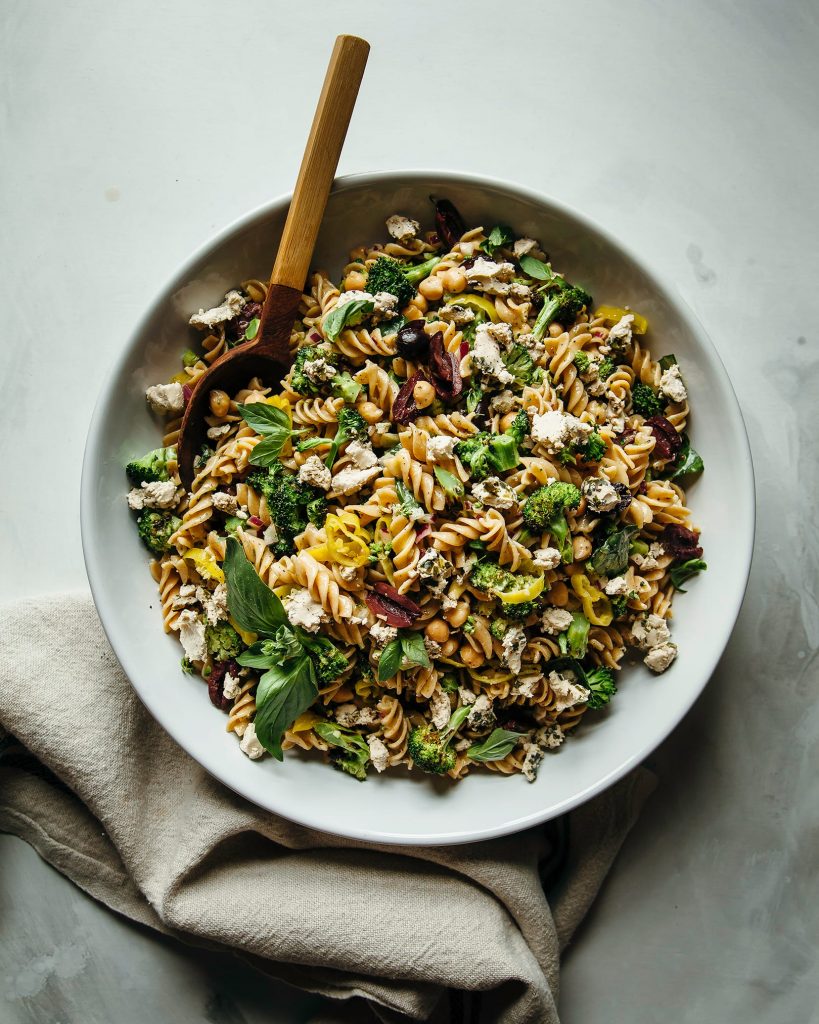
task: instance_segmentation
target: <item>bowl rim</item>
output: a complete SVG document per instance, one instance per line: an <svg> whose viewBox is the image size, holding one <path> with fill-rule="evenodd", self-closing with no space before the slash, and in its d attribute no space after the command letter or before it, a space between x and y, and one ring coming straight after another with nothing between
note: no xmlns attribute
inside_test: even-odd
<svg viewBox="0 0 819 1024"><path fill-rule="evenodd" d="M485 840L517 832L543 823L579 806L610 787L649 756L673 732L705 690L726 647L713 655L702 671L703 682L683 704L667 726L636 745L629 756L595 783L558 803L494 826L443 833L405 834L357 827L354 820L343 831L330 827L305 804L303 814L276 808L275 791L266 805L245 786L226 777L222 756L192 754L184 740L184 729L165 711L163 702L151 700L133 680L139 676L139 667L127 656L121 657L113 641L118 625L102 597L101 584L105 563L95 544L94 467L99 464L103 438L102 425L113 398L113 384L122 373L136 343L158 310L170 300L179 279L227 239L289 206L293 194L288 192L265 202L239 216L211 236L177 266L146 307L106 374L91 415L83 458L80 487L80 521L83 556L92 597L106 637L140 701L181 748L219 782L262 809L321 832L371 843L410 846L454 845ZM430 179L459 186L476 186L513 195L575 221L586 231L598 236L635 265L712 358L728 400L725 410L742 445L736 459L742 480L736 508L740 511L738 530L744 538L741 563L726 602L730 605L728 640L734 630L747 588L754 546L756 517L754 470L749 439L736 393L717 349L689 304L664 276L651 269L626 244L589 217L563 201L530 188L498 178L453 170L411 169L356 173L335 178L332 194L385 184L411 184Z"/></svg>

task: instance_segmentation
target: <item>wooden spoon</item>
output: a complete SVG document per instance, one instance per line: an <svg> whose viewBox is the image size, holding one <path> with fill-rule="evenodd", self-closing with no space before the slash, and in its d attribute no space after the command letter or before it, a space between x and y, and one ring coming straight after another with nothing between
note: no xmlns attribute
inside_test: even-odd
<svg viewBox="0 0 819 1024"><path fill-rule="evenodd" d="M329 64L272 271L256 337L224 353L196 382L185 409L178 442L178 467L183 486L189 490L194 476L193 463L205 440L209 393L216 388L232 394L256 375L277 381L287 373L292 363L289 348L291 329L297 314L318 233L369 53L369 44L361 38L342 34L337 38Z"/></svg>

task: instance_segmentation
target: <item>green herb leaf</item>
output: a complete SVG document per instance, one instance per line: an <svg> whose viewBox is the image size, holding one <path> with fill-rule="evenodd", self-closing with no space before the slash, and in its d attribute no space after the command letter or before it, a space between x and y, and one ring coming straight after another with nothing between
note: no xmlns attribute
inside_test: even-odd
<svg viewBox="0 0 819 1024"><path fill-rule="evenodd" d="M674 588L681 593L687 592L682 588L682 584L692 577L707 569L707 563L700 559L691 559L687 561L672 567L669 574Z"/></svg>
<svg viewBox="0 0 819 1024"><path fill-rule="evenodd" d="M452 473L438 466L434 466L434 474L445 493L449 498L456 499L462 498L464 494L464 487L460 480Z"/></svg>
<svg viewBox="0 0 819 1024"><path fill-rule="evenodd" d="M360 299L347 302L333 310L324 320L323 327L325 338L330 341L335 341L343 329L349 326L357 325L364 317L372 312L374 308L374 301Z"/></svg>
<svg viewBox="0 0 819 1024"><path fill-rule="evenodd" d="M515 732L501 728L496 728L485 740L471 746L467 751L467 757L475 761L482 762L500 760L507 756L525 734Z"/></svg>
<svg viewBox="0 0 819 1024"><path fill-rule="evenodd" d="M399 506L402 513L407 519L412 519L415 513L421 509L421 505L416 500L414 496L402 481L396 482L396 494L398 498Z"/></svg>
<svg viewBox="0 0 819 1024"><path fill-rule="evenodd" d="M269 668L279 666L295 657L303 656L303 646L297 634L288 626L279 626L272 638L259 640L239 656L238 663L244 667L259 668Z"/></svg>
<svg viewBox="0 0 819 1024"><path fill-rule="evenodd" d="M243 629L267 637L273 636L280 625L290 625L281 601L259 577L235 537L228 537L224 567L228 594L227 598L228 608L236 623Z"/></svg>
<svg viewBox="0 0 819 1024"><path fill-rule="evenodd" d="M264 747L278 760L283 760L281 740L285 730L291 726L297 717L310 707L319 694L312 663L306 655L284 665L273 667L262 676L257 687L256 700L256 712L254 723L257 737Z"/></svg>
<svg viewBox="0 0 819 1024"><path fill-rule="evenodd" d="M262 467L269 467L278 462L285 445L290 438L290 430L269 434L253 448L248 460L250 464Z"/></svg>
<svg viewBox="0 0 819 1024"><path fill-rule="evenodd" d="M290 432L290 420L286 412L281 409L263 402L259 402L246 405L238 404L238 412L253 430L262 435L274 434L283 431Z"/></svg>
<svg viewBox="0 0 819 1024"><path fill-rule="evenodd" d="M451 736L458 730L467 718L471 709L469 705L462 705L453 712L445 729L440 734L442 738Z"/></svg>
<svg viewBox="0 0 819 1024"><path fill-rule="evenodd" d="M590 623L586 616L580 612L573 612L572 615L573 620L566 633L567 639L568 652L573 658L581 659L585 656L588 644L588 640L590 627Z"/></svg>
<svg viewBox="0 0 819 1024"><path fill-rule="evenodd" d="M403 649L401 639L397 638L386 645L379 659L377 673L378 682L383 682L391 678L396 675L400 668L403 660Z"/></svg>
<svg viewBox="0 0 819 1024"><path fill-rule="evenodd" d="M633 534L637 532L635 527L627 527L622 530L614 530L594 552L590 560L591 567L597 574L611 577L621 575L628 567L628 562L631 538Z"/></svg>
<svg viewBox="0 0 819 1024"><path fill-rule="evenodd" d="M378 325L383 338L391 337L397 333L408 321L403 315L399 315L388 321L383 321Z"/></svg>
<svg viewBox="0 0 819 1024"><path fill-rule="evenodd" d="M550 282L555 280L559 276L555 274L550 265L530 255L522 255L518 261L521 268L527 275L537 280Z"/></svg>
<svg viewBox="0 0 819 1024"><path fill-rule="evenodd" d="M260 323L260 319L258 317L254 317L248 324L244 336L246 340L250 341L255 339L258 333Z"/></svg>
<svg viewBox="0 0 819 1024"><path fill-rule="evenodd" d="M659 364L660 368L664 371L668 369L673 365L677 364L676 358L674 354L669 354L664 356L659 360Z"/></svg>
<svg viewBox="0 0 819 1024"><path fill-rule="evenodd" d="M509 246L514 242L513 233L511 228L505 225L496 225L491 230L489 235L482 246L483 250L490 256L494 256L496 251L501 248Z"/></svg>
<svg viewBox="0 0 819 1024"><path fill-rule="evenodd" d="M182 355L182 363L184 367L190 367L194 365L198 362L200 357L191 349L186 349Z"/></svg>
<svg viewBox="0 0 819 1024"><path fill-rule="evenodd" d="M682 447L673 465L673 469L668 480L680 480L685 479L689 482L700 475L704 469L704 461L691 445L690 440L687 434L682 434Z"/></svg>
<svg viewBox="0 0 819 1024"><path fill-rule="evenodd" d="M424 642L423 634L419 632L411 632L400 636L404 661L413 664L423 667L430 667L430 660Z"/></svg>

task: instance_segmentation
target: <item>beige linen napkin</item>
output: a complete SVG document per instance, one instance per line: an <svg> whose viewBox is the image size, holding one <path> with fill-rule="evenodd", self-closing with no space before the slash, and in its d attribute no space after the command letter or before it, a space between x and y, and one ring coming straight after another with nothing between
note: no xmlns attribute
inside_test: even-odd
<svg viewBox="0 0 819 1024"><path fill-rule="evenodd" d="M108 645L89 596L79 594L38 598L0 609L0 728L4 732L0 765L0 828L26 839L40 855L96 899L129 918L190 943L236 951L262 969L289 983L348 1002L346 1019L408 1020L556 1023L560 954L587 910L653 783L649 773L640 771L562 820L518 835L466 846L431 848L377 847L312 831L258 809L217 782L181 750L142 707Z"/></svg>

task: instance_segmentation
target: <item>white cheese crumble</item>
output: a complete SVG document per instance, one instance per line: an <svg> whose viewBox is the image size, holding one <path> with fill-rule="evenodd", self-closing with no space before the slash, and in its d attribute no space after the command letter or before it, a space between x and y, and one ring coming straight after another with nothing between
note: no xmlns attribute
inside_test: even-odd
<svg viewBox="0 0 819 1024"><path fill-rule="evenodd" d="M374 309L372 315L376 323L383 319L390 320L395 318L398 314L398 298L394 294L384 291L374 294Z"/></svg>
<svg viewBox="0 0 819 1024"><path fill-rule="evenodd" d="M652 613L634 622L631 627L631 632L637 646L646 650L665 644L670 640L670 632L666 620L659 616Z"/></svg>
<svg viewBox="0 0 819 1024"><path fill-rule="evenodd" d="M525 754L521 769L524 776L530 783L535 781L538 769L543 759L544 755L543 751L536 743L526 743L523 747Z"/></svg>
<svg viewBox="0 0 819 1024"><path fill-rule="evenodd" d="M490 400L489 407L491 413L497 413L503 415L512 411L515 404L515 394L510 390L505 390L493 396Z"/></svg>
<svg viewBox="0 0 819 1024"><path fill-rule="evenodd" d="M616 350L622 350L632 341L632 327L634 320L633 314L625 314L609 331L607 340L608 346Z"/></svg>
<svg viewBox="0 0 819 1024"><path fill-rule="evenodd" d="M231 423L227 423L210 427L206 430L206 435L209 440L217 440L225 435L231 430Z"/></svg>
<svg viewBox="0 0 819 1024"><path fill-rule="evenodd" d="M314 600L308 590L300 588L293 591L282 600L291 625L300 627L309 632L317 632L322 622L327 620L328 616L322 605Z"/></svg>
<svg viewBox="0 0 819 1024"><path fill-rule="evenodd" d="M435 729L439 731L443 730L446 726L451 715L451 708L449 696L446 692L439 688L431 696L429 702L430 718Z"/></svg>
<svg viewBox="0 0 819 1024"><path fill-rule="evenodd" d="M130 510L140 510L145 508L166 510L174 507L177 503L177 485L171 480L166 481L156 481L142 482L139 488L132 489L127 496L127 502Z"/></svg>
<svg viewBox="0 0 819 1024"><path fill-rule="evenodd" d="M554 699L551 709L556 712L566 710L586 701L589 695L588 689L571 681L566 677L555 671L550 671L548 680Z"/></svg>
<svg viewBox="0 0 819 1024"><path fill-rule="evenodd" d="M305 361L303 365L303 371L305 376L314 383L318 384L330 380L337 375L337 368L323 356L318 356L317 358Z"/></svg>
<svg viewBox="0 0 819 1024"><path fill-rule="evenodd" d="M513 673L520 673L522 665L522 655L527 643L527 638L523 629L519 626L513 626L507 630L503 638L501 660Z"/></svg>
<svg viewBox="0 0 819 1024"><path fill-rule="evenodd" d="M564 609L550 606L544 610L542 618L542 624L545 631L550 634L557 634L567 630L573 621L572 614Z"/></svg>
<svg viewBox="0 0 819 1024"><path fill-rule="evenodd" d="M544 750L553 750L559 748L565 740L565 734L560 724L555 722L542 727L536 731L534 739L537 745Z"/></svg>
<svg viewBox="0 0 819 1024"><path fill-rule="evenodd" d="M175 382L167 384L160 384L149 387L146 391L146 398L152 409L159 414L180 414L184 407L184 394L182 384Z"/></svg>
<svg viewBox="0 0 819 1024"><path fill-rule="evenodd" d="M541 249L537 240L528 237L524 237L516 240L513 246L513 255L519 260L521 256L530 255L542 260L545 255Z"/></svg>
<svg viewBox="0 0 819 1024"><path fill-rule="evenodd" d="M454 569L453 565L446 558L433 548L428 548L417 563L415 568L419 578L434 591L440 590L448 579L452 576Z"/></svg>
<svg viewBox="0 0 819 1024"><path fill-rule="evenodd" d="M681 376L680 370L678 364L672 364L669 368L665 370L661 377L659 385L661 392L672 401L678 403L682 403L686 401L688 396L686 388Z"/></svg>
<svg viewBox="0 0 819 1024"><path fill-rule="evenodd" d="M461 328L472 322L475 317L474 311L466 307L459 306L454 303L443 307L436 312L436 316L445 323L451 323L457 328Z"/></svg>
<svg viewBox="0 0 819 1024"><path fill-rule="evenodd" d="M551 454L557 454L570 444L584 444L593 430L592 424L585 423L576 417L557 411L549 411L542 414L533 415L531 435L532 440L543 445L547 452Z"/></svg>
<svg viewBox="0 0 819 1024"><path fill-rule="evenodd" d="M419 222L405 216L398 214L392 214L386 221L386 227L390 236L400 243L405 245L415 239L420 228Z"/></svg>
<svg viewBox="0 0 819 1024"><path fill-rule="evenodd" d="M214 626L228 617L227 598L227 589L226 584L220 582L212 592L203 591L204 600L202 601L206 617L209 623Z"/></svg>
<svg viewBox="0 0 819 1024"><path fill-rule="evenodd" d="M214 508L227 515L243 519L247 518L247 513L243 511L238 502L236 496L221 491L217 491L212 494L212 501Z"/></svg>
<svg viewBox="0 0 819 1024"><path fill-rule="evenodd" d="M517 498L512 488L498 477L489 477L484 480L476 483L472 487L471 492L473 499L487 506L502 510L513 509L517 504Z"/></svg>
<svg viewBox="0 0 819 1024"><path fill-rule="evenodd" d="M465 687L459 686L458 692L461 704L466 705L471 705L475 703L477 694Z"/></svg>
<svg viewBox="0 0 819 1024"><path fill-rule="evenodd" d="M262 539L265 545L272 545L278 541L278 534L275 525L272 523L267 526L262 535Z"/></svg>
<svg viewBox="0 0 819 1024"><path fill-rule="evenodd" d="M255 724L251 722L247 726L240 742L240 750L252 760L260 759L266 751L256 736Z"/></svg>
<svg viewBox="0 0 819 1024"><path fill-rule="evenodd" d="M677 655L677 645L671 642L667 642L658 645L651 648L644 658L644 663L653 671L659 674L665 671L673 662Z"/></svg>
<svg viewBox="0 0 819 1024"><path fill-rule="evenodd" d="M546 351L546 347L544 341L538 341L532 332L518 335L516 342L527 350L535 362L539 361Z"/></svg>
<svg viewBox="0 0 819 1024"><path fill-rule="evenodd" d="M205 624L201 617L192 610L188 609L181 612L177 620L179 631L179 637L187 658L191 661L204 661L207 656L207 648L205 636Z"/></svg>
<svg viewBox="0 0 819 1024"><path fill-rule="evenodd" d="M366 484L380 474L382 468L378 465L367 469L359 469L352 467L347 467L336 473L332 480L332 487L334 492L339 495L350 495L356 493Z"/></svg>
<svg viewBox="0 0 819 1024"><path fill-rule="evenodd" d="M458 442L458 438L446 435L432 436L427 440L427 444L426 448L428 461L435 464L439 464L446 461L451 461L454 457L454 453L455 447Z"/></svg>
<svg viewBox="0 0 819 1024"><path fill-rule="evenodd" d="M618 596L627 594L631 589L625 577L619 576L609 580L605 583L604 590L605 594L612 596Z"/></svg>
<svg viewBox="0 0 819 1024"><path fill-rule="evenodd" d="M189 321L190 325L202 329L210 328L233 319L240 314L246 303L246 299L237 290L231 290L225 296L221 304L208 310L200 309L198 313L192 315Z"/></svg>
<svg viewBox="0 0 819 1024"><path fill-rule="evenodd" d="M374 734L367 735L367 740L370 750L370 756L373 767L380 773L385 771L389 763L389 751L381 738Z"/></svg>
<svg viewBox="0 0 819 1024"><path fill-rule="evenodd" d="M633 553L630 557L632 562L639 568L644 571L656 569L659 567L658 559L664 555L665 551L661 543L654 542L649 547L648 554Z"/></svg>
<svg viewBox="0 0 819 1024"><path fill-rule="evenodd" d="M625 403L624 399L611 392L607 396L606 418L612 431L616 434L624 433L625 428Z"/></svg>
<svg viewBox="0 0 819 1024"><path fill-rule="evenodd" d="M397 638L397 628L385 624L377 620L372 626L369 634L374 643L377 648L382 648Z"/></svg>
<svg viewBox="0 0 819 1024"><path fill-rule="evenodd" d="M485 694L481 694L476 697L475 702L470 706L470 710L466 719L467 725L472 729L478 731L487 730L493 727L496 721L496 717L492 708L492 700Z"/></svg>
<svg viewBox="0 0 819 1024"><path fill-rule="evenodd" d="M533 553L533 563L535 567L547 570L553 569L560 565L561 561L561 553L557 548L549 547L537 549Z"/></svg>
<svg viewBox="0 0 819 1024"><path fill-rule="evenodd" d="M352 728L357 726L379 724L380 720L375 710L368 707L359 708L351 703L336 706L335 713L335 718L339 725L346 728Z"/></svg>
<svg viewBox="0 0 819 1024"><path fill-rule="evenodd" d="M325 491L329 490L332 480L332 475L330 470L318 455L310 455L299 469L297 477L298 482L312 486Z"/></svg>
<svg viewBox="0 0 819 1024"><path fill-rule="evenodd" d="M603 477L592 476L584 479L580 489L586 499L587 507L593 511L601 513L610 511L615 508L621 499L621 495L609 480Z"/></svg>
<svg viewBox="0 0 819 1024"><path fill-rule="evenodd" d="M473 348L470 354L471 363L476 372L482 376L486 382L502 388L514 383L514 377L506 368L501 358L500 345L511 344L512 332L508 324L483 323L477 327Z"/></svg>
<svg viewBox="0 0 819 1024"><path fill-rule="evenodd" d="M242 687L242 682L240 678L228 672L225 676L223 686L223 694L226 699L234 700L239 694Z"/></svg>
<svg viewBox="0 0 819 1024"><path fill-rule="evenodd" d="M373 450L370 444L364 443L354 438L347 446L346 450L346 454L350 459L352 464L358 469L370 469L378 464L378 459Z"/></svg>
<svg viewBox="0 0 819 1024"><path fill-rule="evenodd" d="M464 270L468 282L474 289L488 294L501 296L507 294L516 271L512 263L504 262L498 263L492 260L480 257L469 267Z"/></svg>

